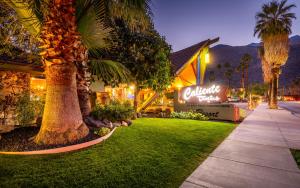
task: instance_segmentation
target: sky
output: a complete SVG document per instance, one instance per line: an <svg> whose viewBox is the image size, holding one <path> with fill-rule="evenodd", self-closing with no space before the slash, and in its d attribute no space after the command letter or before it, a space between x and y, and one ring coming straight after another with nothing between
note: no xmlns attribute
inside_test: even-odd
<svg viewBox="0 0 300 188"><path fill-rule="evenodd" d="M167 41L172 47L173 51L177 51L190 46L208 38L213 39L213 38L220 37L218 44L225 44L235 46L247 45L253 42L259 42L259 39L253 36L253 33L255 25L255 15L261 8L262 4L271 1L269 0L152 0L152 6L153 18L155 27L160 34L166 37ZM300 35L300 0L288 0L288 3L295 3L297 7L292 10L299 18L293 22L292 35Z"/></svg>

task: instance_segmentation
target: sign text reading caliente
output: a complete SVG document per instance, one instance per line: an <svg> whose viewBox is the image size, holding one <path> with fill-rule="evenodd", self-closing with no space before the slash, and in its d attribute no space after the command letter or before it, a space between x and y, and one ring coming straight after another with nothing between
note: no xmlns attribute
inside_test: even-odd
<svg viewBox="0 0 300 188"><path fill-rule="evenodd" d="M216 102L220 101L220 97L218 96L221 90L221 87L218 85L212 85L212 86L207 88L199 86L194 86L188 87L183 89L182 98L185 101L190 102L195 98L199 99L198 100L198 102L208 102L208 103L212 102Z"/></svg>

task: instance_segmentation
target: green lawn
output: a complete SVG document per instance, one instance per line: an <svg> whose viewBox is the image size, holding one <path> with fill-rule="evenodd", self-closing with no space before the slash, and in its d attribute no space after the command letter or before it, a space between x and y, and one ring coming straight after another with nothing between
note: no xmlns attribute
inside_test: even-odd
<svg viewBox="0 0 300 188"><path fill-rule="evenodd" d="M129 127L118 128L114 134L107 140L103 143L84 150L66 154L42 156L10 156L0 155L0 187L94 187L178 187L193 171L235 127L233 123L211 122L206 122L190 120L164 119L139 119L134 122L133 126Z"/></svg>

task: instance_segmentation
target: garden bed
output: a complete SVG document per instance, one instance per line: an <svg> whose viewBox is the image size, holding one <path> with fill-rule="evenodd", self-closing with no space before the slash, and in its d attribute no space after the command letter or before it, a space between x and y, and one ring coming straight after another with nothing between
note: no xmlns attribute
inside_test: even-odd
<svg viewBox="0 0 300 188"><path fill-rule="evenodd" d="M39 145L35 144L31 138L37 134L40 128L38 127L21 127L23 128L18 128L11 132L2 134L1 136L0 143L0 150L1 152L14 151L12 152L21 151L32 151L50 149L62 147L86 142L100 138L99 136L94 134L92 131L84 138L72 143L56 145L52 145L48 146L44 145Z"/></svg>

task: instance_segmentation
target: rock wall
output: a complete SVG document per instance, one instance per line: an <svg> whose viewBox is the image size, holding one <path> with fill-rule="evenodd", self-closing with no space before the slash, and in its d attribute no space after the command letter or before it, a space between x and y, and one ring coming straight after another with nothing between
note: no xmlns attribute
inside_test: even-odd
<svg viewBox="0 0 300 188"><path fill-rule="evenodd" d="M16 115L15 110L16 103L20 94L27 92L30 90L30 74L28 73L19 72L7 71L0 71L0 133L7 132L8 132L14 129L15 125L19 124L18 123L16 119Z"/></svg>

